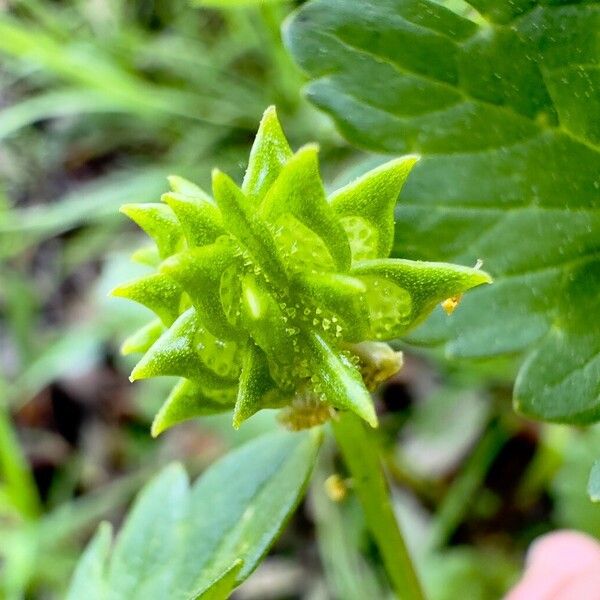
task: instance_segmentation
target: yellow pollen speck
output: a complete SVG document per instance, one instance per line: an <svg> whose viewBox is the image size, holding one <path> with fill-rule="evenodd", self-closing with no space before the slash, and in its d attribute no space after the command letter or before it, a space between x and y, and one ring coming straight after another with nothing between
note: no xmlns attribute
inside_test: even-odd
<svg viewBox="0 0 600 600"><path fill-rule="evenodd" d="M462 294L459 294L446 299L441 304L442 308L447 315L451 315L455 310L460 302L462 298Z"/></svg>
<svg viewBox="0 0 600 600"><path fill-rule="evenodd" d="M347 495L348 491L348 486L346 481L337 474L332 474L325 480L324 485L326 493L330 500L337 502L343 501Z"/></svg>

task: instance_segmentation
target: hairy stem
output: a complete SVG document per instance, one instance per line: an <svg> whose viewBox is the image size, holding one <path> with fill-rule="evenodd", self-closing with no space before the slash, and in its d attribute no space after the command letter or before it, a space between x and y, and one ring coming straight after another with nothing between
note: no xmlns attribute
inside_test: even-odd
<svg viewBox="0 0 600 600"><path fill-rule="evenodd" d="M424 600L424 595L392 507L388 486L384 476L379 455L361 420L353 414L346 413L341 415L338 421L333 422L333 429L336 439L353 480L354 487L363 508L367 525L377 544L392 586L397 596L403 600Z"/></svg>

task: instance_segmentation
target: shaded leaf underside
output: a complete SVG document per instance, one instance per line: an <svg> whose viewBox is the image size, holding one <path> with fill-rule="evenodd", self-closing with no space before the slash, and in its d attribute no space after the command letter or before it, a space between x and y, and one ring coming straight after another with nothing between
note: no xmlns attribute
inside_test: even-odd
<svg viewBox="0 0 600 600"><path fill-rule="evenodd" d="M435 3L422 0L316 0L305 5L286 28L287 43L299 63L314 79L307 88L310 99L333 116L342 132L357 145L385 153L418 152L424 156L404 189L397 213L394 255L427 260L448 260L468 265L480 258L497 282L474 291L450 319L435 314L412 338L417 343L444 344L448 354L470 358L529 350L515 389L516 404L524 413L551 420L585 423L600 418L600 36L600 4L596 2L556 2L471 0L472 9L463 17Z"/></svg>

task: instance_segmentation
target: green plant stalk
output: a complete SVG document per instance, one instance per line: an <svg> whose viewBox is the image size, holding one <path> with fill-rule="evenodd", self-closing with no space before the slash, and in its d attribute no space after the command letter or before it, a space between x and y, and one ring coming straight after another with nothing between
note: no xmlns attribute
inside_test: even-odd
<svg viewBox="0 0 600 600"><path fill-rule="evenodd" d="M437 550L445 544L465 517L471 506L469 501L480 487L492 463L508 437L508 433L499 422L494 422L481 438L472 452L467 462L447 493L440 507L432 524L427 546L430 551Z"/></svg>
<svg viewBox="0 0 600 600"><path fill-rule="evenodd" d="M348 600L362 600L370 598L387 598L386 589L360 554L360 550L354 542L356 533L353 515L355 503L332 502L326 491L326 479L334 470L333 452L335 448L334 440L330 440L321 450L312 480L311 491L311 505L314 512L318 546L325 577L333 597Z"/></svg>
<svg viewBox="0 0 600 600"><path fill-rule="evenodd" d="M341 414L339 420L332 422L333 431L347 466L352 476L354 488L363 508L367 525L377 544L392 586L397 596L403 600L423 600L425 597L392 507L388 486L384 476L379 455L368 435L362 422L352 413Z"/></svg>
<svg viewBox="0 0 600 600"><path fill-rule="evenodd" d="M25 458L14 433L7 410L0 406L0 474L5 482L8 494L14 505L24 519L35 519L40 513L39 497Z"/></svg>

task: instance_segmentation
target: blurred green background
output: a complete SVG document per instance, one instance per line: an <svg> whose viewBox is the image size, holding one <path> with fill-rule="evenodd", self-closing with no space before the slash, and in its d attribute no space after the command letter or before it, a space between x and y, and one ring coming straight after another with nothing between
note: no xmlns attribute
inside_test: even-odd
<svg viewBox="0 0 600 600"><path fill-rule="evenodd" d="M126 378L133 362L119 356L119 341L147 319L143 309L106 296L112 285L135 277L136 267L127 257L141 242L141 235L117 211L122 202L155 201L166 188L166 176L176 172L206 187L213 165L239 179L258 121L265 107L274 103L293 146L309 141L320 142L326 183L345 180L375 157L358 154L341 139L330 121L302 98L303 77L283 48L279 32L282 20L298 3L275 2L226 7L232 2L188 2L172 0L23 0L0 3L0 598L58 598L63 593L78 554L101 518L119 522L131 498L147 478L172 458L185 461L193 475L229 448L275 425L270 415L256 417L236 433L225 416L182 425L153 441L149 435L150 421L171 383L152 380L131 385ZM447 363L439 354L408 348L406 369L378 395L382 426L378 436L394 486L399 514L425 575L432 598L498 598L517 575L526 546L538 534L565 525L600 535L600 508L589 503L584 486L600 440L600 428L584 431L524 421L513 413L510 398L516 363L510 358L476 363ZM236 598L308 599L386 597L380 565L352 496L337 504L326 496L325 478L340 469L334 450L326 447L308 498L260 570L236 594Z"/></svg>

